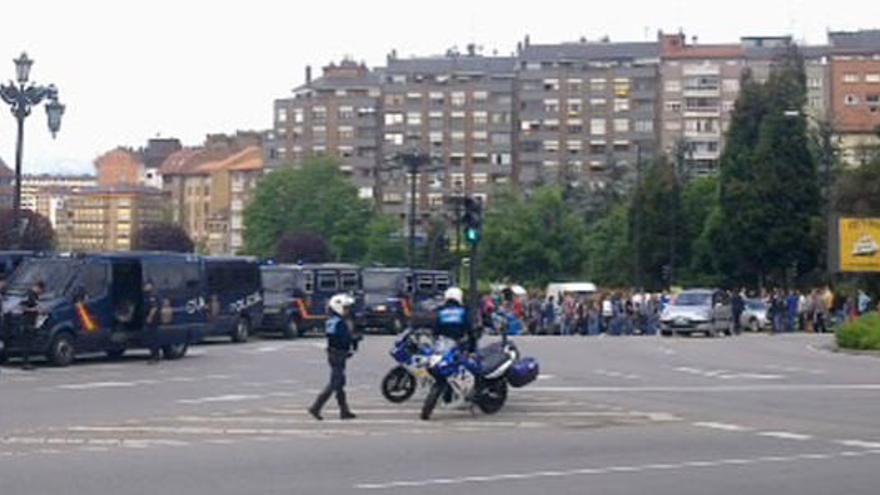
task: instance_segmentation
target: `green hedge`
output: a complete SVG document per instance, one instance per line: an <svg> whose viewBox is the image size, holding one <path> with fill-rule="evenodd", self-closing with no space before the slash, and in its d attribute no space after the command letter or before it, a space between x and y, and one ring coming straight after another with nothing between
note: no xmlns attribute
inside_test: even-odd
<svg viewBox="0 0 880 495"><path fill-rule="evenodd" d="M845 349L866 350L880 350L880 314L874 312L863 316L857 320L848 323L840 327L837 331L836 335L838 346Z"/></svg>

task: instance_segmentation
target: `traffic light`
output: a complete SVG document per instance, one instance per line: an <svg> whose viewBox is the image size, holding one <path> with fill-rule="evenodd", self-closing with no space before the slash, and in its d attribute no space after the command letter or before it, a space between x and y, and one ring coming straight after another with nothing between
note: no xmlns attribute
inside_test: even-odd
<svg viewBox="0 0 880 495"><path fill-rule="evenodd" d="M472 246L476 246L481 241L483 208L481 202L471 197L465 198L465 212L462 220L464 225L464 236L466 241Z"/></svg>

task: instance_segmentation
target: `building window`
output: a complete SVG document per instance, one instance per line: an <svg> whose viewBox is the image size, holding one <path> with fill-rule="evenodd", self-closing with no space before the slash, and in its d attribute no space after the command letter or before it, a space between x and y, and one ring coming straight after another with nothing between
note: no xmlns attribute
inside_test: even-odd
<svg viewBox="0 0 880 495"><path fill-rule="evenodd" d="M452 142L463 142L465 137L465 133L462 131L453 131L451 134L451 138Z"/></svg>
<svg viewBox="0 0 880 495"><path fill-rule="evenodd" d="M559 113L559 101L555 99L548 99L544 101L544 112L549 113Z"/></svg>
<svg viewBox="0 0 880 495"><path fill-rule="evenodd" d="M545 152L558 152L559 148L559 142L556 140L545 140L543 143L543 147Z"/></svg>
<svg viewBox="0 0 880 495"><path fill-rule="evenodd" d="M394 125L403 124L404 120L404 115L401 113L385 113L385 125Z"/></svg>
<svg viewBox="0 0 880 495"><path fill-rule="evenodd" d="M302 109L294 109L293 114L295 123L303 123L304 119L304 110Z"/></svg>
<svg viewBox="0 0 880 495"><path fill-rule="evenodd" d="M287 110L283 108L279 108L277 112L277 116L276 118L277 122L281 123L285 123L287 120Z"/></svg>
<svg viewBox="0 0 880 495"><path fill-rule="evenodd" d="M668 112L680 113L682 109L682 103L679 101L670 101L665 103L665 107Z"/></svg>
<svg viewBox="0 0 880 495"><path fill-rule="evenodd" d="M579 79L569 79L567 85L568 83L568 90L570 94L578 94L581 92L583 80Z"/></svg>
<svg viewBox="0 0 880 495"><path fill-rule="evenodd" d="M859 74L855 73L845 73L843 77L843 82L846 83L856 83L860 82L860 79Z"/></svg>
<svg viewBox="0 0 880 495"><path fill-rule="evenodd" d="M545 79L544 82L543 87L545 91L558 91L559 89L559 80L557 79Z"/></svg>
<svg viewBox="0 0 880 495"><path fill-rule="evenodd" d="M629 111L630 107L630 100L623 98L616 98L614 101L614 112L622 112Z"/></svg>
<svg viewBox="0 0 880 495"><path fill-rule="evenodd" d="M575 140L571 141L568 141L566 144L568 151L572 154L577 154L581 152L582 146L582 142L579 140Z"/></svg>
<svg viewBox="0 0 880 495"><path fill-rule="evenodd" d="M808 88L811 89L821 89L823 86L823 82L822 78L809 78L808 81Z"/></svg>
<svg viewBox="0 0 880 495"><path fill-rule="evenodd" d="M880 73L871 73L865 75L865 82L868 83L880 83Z"/></svg>
<svg viewBox="0 0 880 495"><path fill-rule="evenodd" d="M606 119L592 119L590 126L592 135L606 135Z"/></svg>
<svg viewBox="0 0 880 495"><path fill-rule="evenodd" d="M340 120L346 120L354 118L354 108L350 106L341 106L338 111L338 116Z"/></svg>
<svg viewBox="0 0 880 495"><path fill-rule="evenodd" d="M604 98L591 98L590 101L591 106L596 107L601 107L606 105L608 101Z"/></svg>
<svg viewBox="0 0 880 495"><path fill-rule="evenodd" d="M866 104L872 107L876 107L876 106L880 105L880 95L876 94L868 94L865 98Z"/></svg>
<svg viewBox="0 0 880 495"><path fill-rule="evenodd" d="M454 107L461 107L465 106L466 102L466 94L463 92L455 92L451 94L451 105Z"/></svg>
<svg viewBox="0 0 880 495"><path fill-rule="evenodd" d="M568 99L568 114L574 116L580 115L582 111L582 101L579 99Z"/></svg>
<svg viewBox="0 0 880 495"><path fill-rule="evenodd" d="M385 142L393 145L402 146L404 141L404 137L402 133L385 133Z"/></svg>
<svg viewBox="0 0 880 495"><path fill-rule="evenodd" d="M722 83L723 91L729 93L734 93L739 92L740 88L740 81L737 79L725 79Z"/></svg>
<svg viewBox="0 0 880 495"><path fill-rule="evenodd" d="M855 106L859 104L859 100L858 96L850 94L849 94L844 97L844 104L848 106Z"/></svg>
<svg viewBox="0 0 880 495"><path fill-rule="evenodd" d="M473 121L474 125L481 126L488 124L488 112L483 111L473 112Z"/></svg>
<svg viewBox="0 0 880 495"><path fill-rule="evenodd" d="M619 78L614 80L614 93L617 98L628 98L630 94L631 87L631 83L629 79L623 78Z"/></svg>
<svg viewBox="0 0 880 495"><path fill-rule="evenodd" d="M639 120L635 122L635 131L641 133L653 133L654 129L654 122L651 120Z"/></svg>
<svg viewBox="0 0 880 495"><path fill-rule="evenodd" d="M354 139L354 131L353 127L349 126L339 126L339 135L340 139Z"/></svg>
<svg viewBox="0 0 880 495"><path fill-rule="evenodd" d="M602 78L593 78L590 82L590 88L592 92L600 93L606 91L607 80Z"/></svg>
<svg viewBox="0 0 880 495"><path fill-rule="evenodd" d="M511 141L511 137L510 134L504 133L492 133L491 136L491 144L494 146L503 146L510 145Z"/></svg>
<svg viewBox="0 0 880 495"><path fill-rule="evenodd" d="M680 80L669 80L665 82L665 91L671 93L675 93L680 92L682 87Z"/></svg>
<svg viewBox="0 0 880 495"><path fill-rule="evenodd" d="M409 112L406 117L407 124L411 126L420 126L422 123L422 116L420 112Z"/></svg>
<svg viewBox="0 0 880 495"><path fill-rule="evenodd" d="M666 121L664 126L665 130L674 132L681 131L682 126L680 121Z"/></svg>
<svg viewBox="0 0 880 495"><path fill-rule="evenodd" d="M624 133L629 132L630 127L630 123L628 119L614 119L614 129L615 133Z"/></svg>
<svg viewBox="0 0 880 495"><path fill-rule="evenodd" d="M486 91L477 91L473 92L473 99L476 101L486 101L488 98L488 92Z"/></svg>

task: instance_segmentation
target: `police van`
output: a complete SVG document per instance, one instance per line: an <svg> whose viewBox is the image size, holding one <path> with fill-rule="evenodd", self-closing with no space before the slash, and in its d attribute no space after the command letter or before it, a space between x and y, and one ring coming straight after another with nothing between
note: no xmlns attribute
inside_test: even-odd
<svg viewBox="0 0 880 495"><path fill-rule="evenodd" d="M433 324L435 310L443 303L443 293L454 284L451 273L447 271L418 269L411 271L407 268L365 268L362 273L364 292L364 302L362 310L358 312L358 327L365 329L378 329L395 334L401 332L408 324L417 327L427 327Z"/></svg>
<svg viewBox="0 0 880 495"><path fill-rule="evenodd" d="M323 328L324 323L330 316L327 305L332 296L342 292L351 294L357 301L355 307L359 307L362 300L362 287L361 270L357 265L336 263L322 264L268 264L261 267L261 272L264 295L264 306L263 331L281 332L286 338L296 338L314 329Z"/></svg>
<svg viewBox="0 0 880 495"><path fill-rule="evenodd" d="M160 345L166 359L179 359L185 355L189 345L201 340L205 321L204 313L199 310L202 293L202 262L199 256L164 253L114 253L108 254L59 255L27 259L21 264L10 279L2 300L3 315L0 336L4 344L3 358L21 351L22 312L20 303L35 284L43 281L46 290L39 300L40 313L30 347L33 354L42 354L55 366L68 366L78 354L102 352L113 358L121 357L127 350L147 347L143 329L147 311L143 289L145 282L151 282L160 301Z"/></svg>
<svg viewBox="0 0 880 495"><path fill-rule="evenodd" d="M203 261L204 267L204 298L199 301L201 310L206 316L206 327L205 336L229 336L233 342L240 343L246 342L253 329L261 327L264 311L260 267L258 259L246 257L205 257Z"/></svg>
<svg viewBox="0 0 880 495"><path fill-rule="evenodd" d="M23 261L32 257L37 256L36 252L28 251L0 251L0 281L6 280Z"/></svg>

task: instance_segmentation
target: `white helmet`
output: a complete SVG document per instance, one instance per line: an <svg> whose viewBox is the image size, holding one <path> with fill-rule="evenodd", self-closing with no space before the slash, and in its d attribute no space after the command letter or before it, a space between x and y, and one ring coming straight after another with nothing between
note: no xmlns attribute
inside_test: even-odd
<svg viewBox="0 0 880 495"><path fill-rule="evenodd" d="M444 301L454 301L461 305L463 304L464 295L462 290L457 287L450 287L445 291L444 296Z"/></svg>
<svg viewBox="0 0 880 495"><path fill-rule="evenodd" d="M345 314L345 310L349 307L353 305L355 302L354 298L348 294L343 293L332 296L328 304L331 311L336 314L341 316Z"/></svg>

